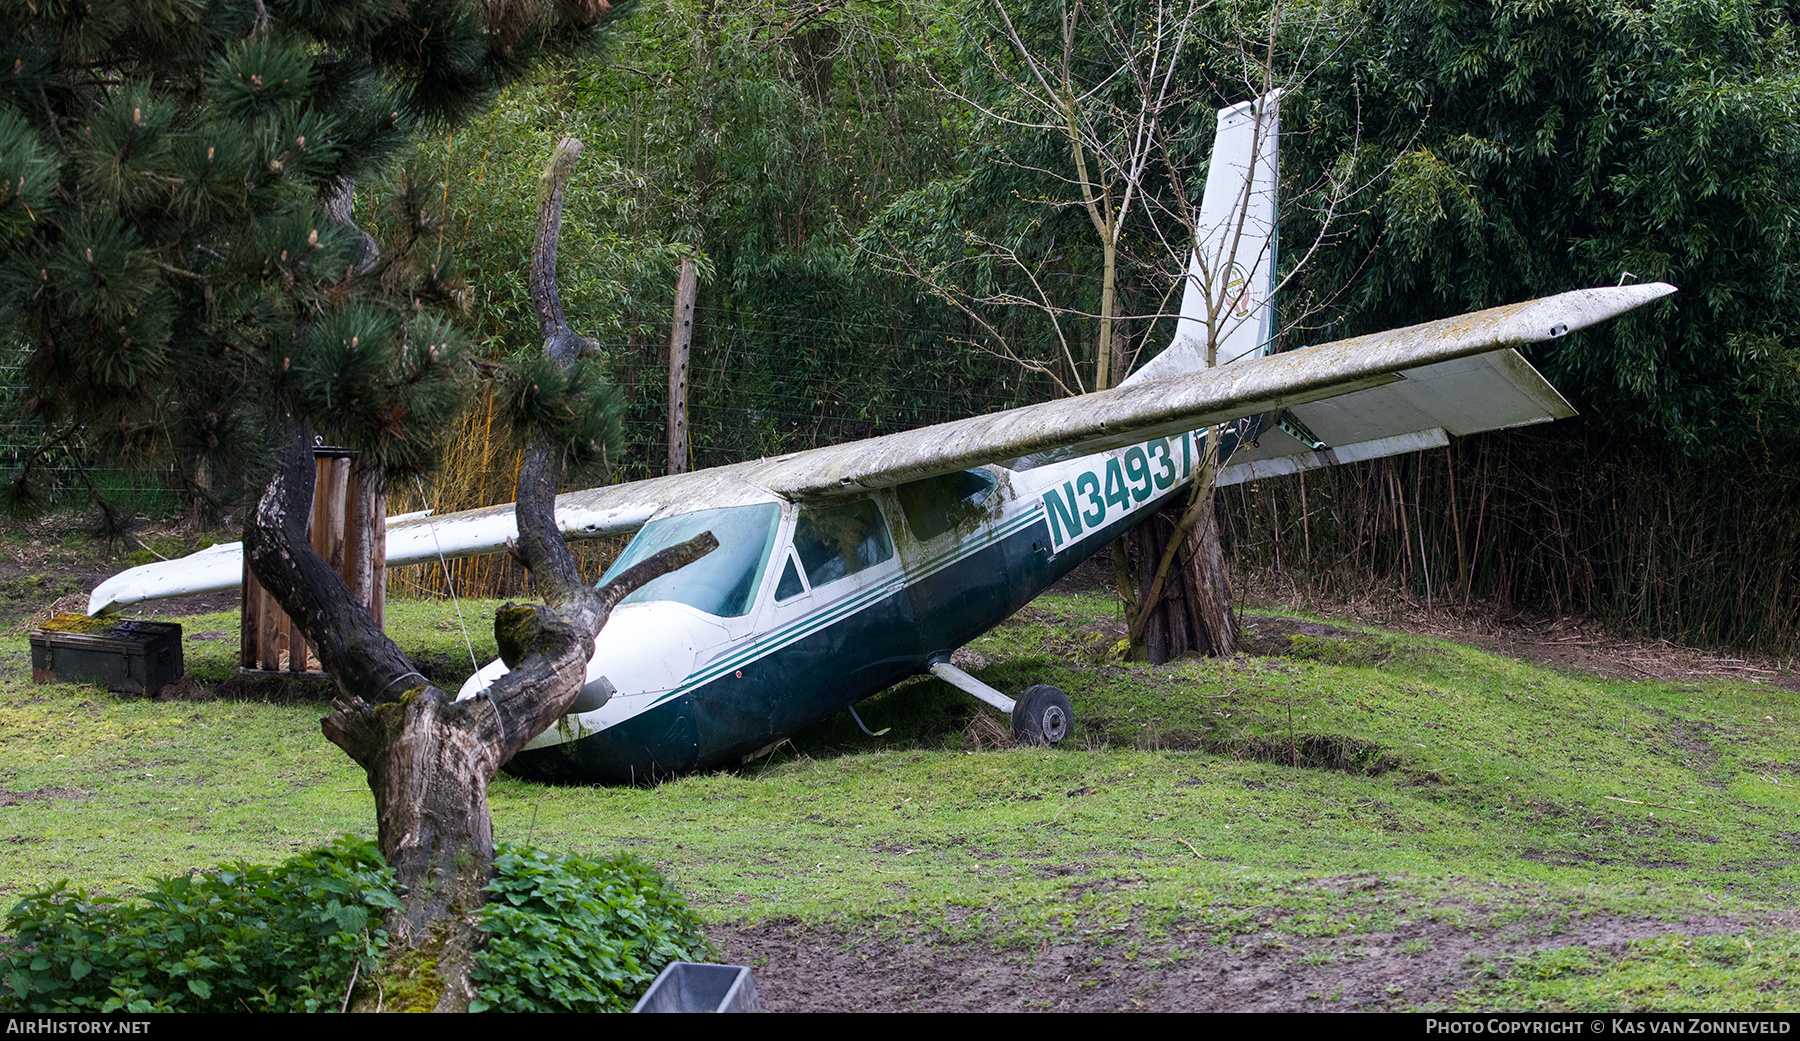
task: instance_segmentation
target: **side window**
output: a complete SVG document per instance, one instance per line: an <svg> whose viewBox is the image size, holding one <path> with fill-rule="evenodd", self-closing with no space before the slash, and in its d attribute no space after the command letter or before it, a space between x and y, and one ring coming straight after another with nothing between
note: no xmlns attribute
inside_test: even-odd
<svg viewBox="0 0 1800 1041"><path fill-rule="evenodd" d="M893 554L892 542L879 509L871 499L862 499L841 505L815 509L801 508L795 528L794 545L811 587L816 588L888 560Z"/></svg>
<svg viewBox="0 0 1800 1041"><path fill-rule="evenodd" d="M995 478L985 470L965 470L901 485L895 492L910 531L919 542L926 542L976 517L996 486Z"/></svg>
<svg viewBox="0 0 1800 1041"><path fill-rule="evenodd" d="M787 600L805 591L793 557L791 553L787 558L785 567L775 593L775 600L778 602Z"/></svg>

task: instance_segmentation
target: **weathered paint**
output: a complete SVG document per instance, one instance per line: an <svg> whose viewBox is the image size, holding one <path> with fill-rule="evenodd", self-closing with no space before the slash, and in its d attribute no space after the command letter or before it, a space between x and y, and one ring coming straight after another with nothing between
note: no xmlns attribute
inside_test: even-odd
<svg viewBox="0 0 1800 1041"><path fill-rule="evenodd" d="M947 558L908 576L904 584L884 583L868 595L824 607L793 625L757 634L749 641L733 644L645 708L602 730L580 726L545 733L516 758L508 768L535 779L639 783L694 770L727 765L927 668L1004 619L1111 537L1124 521L1094 533L1077 551L1052 555L1042 513L1026 503L1009 533L940 547Z"/></svg>
<svg viewBox="0 0 1800 1041"><path fill-rule="evenodd" d="M994 495L980 508L978 521L922 543L915 539L889 495L877 494L897 546L894 565L840 580L837 590L780 624L767 624L777 572L770 567L753 614L763 619L700 657L683 678L643 691L621 691L622 698L535 739L511 767L531 778L629 783L728 764L949 658L951 652L1004 620L1058 579L1183 491L1201 463L1202 437L1183 435L1017 474L999 471ZM655 629L633 614L622 633L602 634L589 676L609 675L610 662L628 656L658 657L644 642ZM1076 507L1079 531L1052 519L1049 502L1068 488L1099 489ZM641 614L664 611L674 630L690 611L683 604L627 604ZM505 669L496 662L470 680L462 696L472 696ZM791 520L780 527L774 556L784 554L793 537ZM1235 442L1220 443L1227 455Z"/></svg>

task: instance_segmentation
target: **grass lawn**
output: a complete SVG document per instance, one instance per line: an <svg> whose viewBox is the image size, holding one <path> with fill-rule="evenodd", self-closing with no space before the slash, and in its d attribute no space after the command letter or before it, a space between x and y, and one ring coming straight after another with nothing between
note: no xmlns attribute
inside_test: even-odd
<svg viewBox="0 0 1800 1041"><path fill-rule="evenodd" d="M866 738L846 716L812 728L766 759L645 789L552 787L503 778L491 792L497 837L598 854L629 848L679 881L729 956L751 961L771 1007L1336 1008L1790 1010L1800 1007L1799 716L1792 691L1741 679L1638 683L1559 671L1440 640L1251 614L1285 653L1147 666L1113 658L1113 607L1101 597L1048 595L973 646L970 671L1005 691L1051 682L1070 694L1077 728L1058 750L992 749L982 740L975 701L931 679L906 682L859 707L880 738ZM343 832L372 834L373 808L360 771L318 733L322 703L122 700L93 688L32 684L23 627L0 640L0 892L15 896L65 877L101 893L127 894L145 878L240 859L270 863ZM388 628L436 681L451 685L472 670L449 602L391 603ZM189 673L211 688L233 674L238 622L234 612L183 618ZM463 602L479 661L493 658L492 602Z"/></svg>

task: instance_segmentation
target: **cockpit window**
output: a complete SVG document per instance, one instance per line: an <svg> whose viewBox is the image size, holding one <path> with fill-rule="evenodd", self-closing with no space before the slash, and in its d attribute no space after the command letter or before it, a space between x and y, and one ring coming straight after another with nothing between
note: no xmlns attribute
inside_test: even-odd
<svg viewBox="0 0 1800 1041"><path fill-rule="evenodd" d="M912 535L920 542L928 541L977 516L983 504L994 491L996 484L994 477L986 471L977 469L956 472L905 484L894 490Z"/></svg>
<svg viewBox="0 0 1800 1041"><path fill-rule="evenodd" d="M794 545L811 586L816 588L888 560L893 554L892 543L880 511L871 499L862 499L841 505L823 508L801 508L795 528Z"/></svg>
<svg viewBox="0 0 1800 1041"><path fill-rule="evenodd" d="M703 510L669 517L647 523L600 579L601 586L632 566L659 551L711 530L720 547L691 564L656 579L628 595L621 603L675 600L719 617L740 617L749 611L766 568L780 517L779 504L764 504Z"/></svg>

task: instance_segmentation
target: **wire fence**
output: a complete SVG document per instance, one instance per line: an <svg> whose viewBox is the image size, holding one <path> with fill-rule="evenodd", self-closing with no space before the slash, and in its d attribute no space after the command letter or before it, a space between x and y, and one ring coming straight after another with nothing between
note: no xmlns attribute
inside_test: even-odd
<svg viewBox="0 0 1800 1041"><path fill-rule="evenodd" d="M65 444L45 445L40 425L30 418L22 406L28 396L25 374L29 348L15 344L0 345L0 479L9 480L30 462L38 490L49 508L70 508L89 504L96 494L128 512L158 515L179 511L192 503L179 471L172 465L157 467L129 467L98 464L82 458L78 447Z"/></svg>

